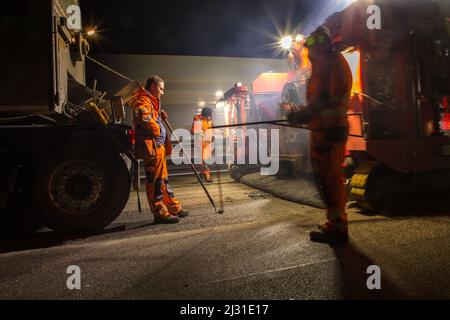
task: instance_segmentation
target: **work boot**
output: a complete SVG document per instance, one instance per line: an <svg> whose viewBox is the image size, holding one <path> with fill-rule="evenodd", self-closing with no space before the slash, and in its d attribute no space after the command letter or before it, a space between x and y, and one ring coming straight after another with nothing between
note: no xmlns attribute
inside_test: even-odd
<svg viewBox="0 0 450 320"><path fill-rule="evenodd" d="M204 173L204 180L208 183L212 183L214 182L210 174L208 173Z"/></svg>
<svg viewBox="0 0 450 320"><path fill-rule="evenodd" d="M348 228L345 223L345 227L341 222L341 226L337 228L334 225L334 224L328 221L326 222L318 225L318 230L321 231L326 231L330 233L347 234L348 234Z"/></svg>
<svg viewBox="0 0 450 320"><path fill-rule="evenodd" d="M188 217L190 213L188 212L190 211L186 211L182 210L182 211L174 215L175 217L182 218Z"/></svg>
<svg viewBox="0 0 450 320"><path fill-rule="evenodd" d="M323 231L323 230L328 231L332 230L333 229L331 223L327 221L327 222L318 225L318 230Z"/></svg>
<svg viewBox="0 0 450 320"><path fill-rule="evenodd" d="M341 244L345 243L349 241L349 238L347 233L336 232L330 231L324 228L322 228L318 230L320 231L311 231L310 234L310 240L313 242L321 243L334 244Z"/></svg>
<svg viewBox="0 0 450 320"><path fill-rule="evenodd" d="M180 222L179 218L176 216L175 216L169 215L171 216L167 216L161 217L159 216L155 216L154 223L157 224L176 224Z"/></svg>

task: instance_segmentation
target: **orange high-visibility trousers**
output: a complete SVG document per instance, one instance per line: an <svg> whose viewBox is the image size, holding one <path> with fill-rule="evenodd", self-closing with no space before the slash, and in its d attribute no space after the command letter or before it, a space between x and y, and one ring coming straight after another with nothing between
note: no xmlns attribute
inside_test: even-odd
<svg viewBox="0 0 450 320"><path fill-rule="evenodd" d="M311 139L311 159L314 172L327 208L326 214L327 220L325 227L331 231L343 233L348 233L348 219L346 211L347 193L345 186L345 181L342 170L342 165L345 159L345 145L348 132L346 128L341 130L325 132L312 132Z"/></svg>
<svg viewBox="0 0 450 320"><path fill-rule="evenodd" d="M195 139L200 139L201 144L202 148L202 167L201 171L205 176L210 177L210 169L206 162L212 157L212 140L213 132L211 128L212 126L212 122L210 118L205 118L200 114L195 117L193 123L192 127L191 132L197 138Z"/></svg>
<svg viewBox="0 0 450 320"><path fill-rule="evenodd" d="M166 151L164 146L155 148L155 155L151 156L149 152L145 152L144 161L147 182L146 186L147 192L147 196L152 213L157 217L166 217L171 215L175 215L181 212L182 208L180 202L175 198L173 190L169 184L166 160Z"/></svg>
<svg viewBox="0 0 450 320"><path fill-rule="evenodd" d="M210 160L212 156L212 152L211 143L208 139L208 141L203 140L202 145L202 173L207 176L209 177L210 175L210 169L206 162L206 161Z"/></svg>

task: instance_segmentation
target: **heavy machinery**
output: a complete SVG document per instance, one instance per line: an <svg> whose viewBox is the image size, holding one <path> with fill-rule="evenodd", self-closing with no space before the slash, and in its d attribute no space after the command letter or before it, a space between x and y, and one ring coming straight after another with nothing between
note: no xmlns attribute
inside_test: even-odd
<svg viewBox="0 0 450 320"><path fill-rule="evenodd" d="M2 74L0 86L0 224L3 230L12 226L20 231L30 231L41 224L58 231L88 231L102 229L116 219L127 203L131 185L129 169L125 161L126 157L132 158L128 127L120 124L124 114L123 100L119 95L111 101L104 100L101 92L85 87L85 63L89 48L86 29L82 27L80 6L77 0L48 0L44 1L23 0L9 3L7 10L1 10L0 33L4 45L0 53L0 67Z"/></svg>
<svg viewBox="0 0 450 320"><path fill-rule="evenodd" d="M216 112L214 118L214 123L224 125L236 124L248 122L252 117L249 93L248 87L239 82L230 89L224 93L224 97L216 106L219 112ZM236 178L235 173L238 173L239 176L243 174L241 170L245 168L245 172L250 172L254 169L249 166L237 166L237 159L244 155L247 159L248 145L247 142L244 149L237 148L236 142L234 142L233 147L225 151L228 154L234 154L234 163L230 164L234 170L231 170L231 174ZM234 129L230 128L231 129L225 129L225 136L230 137L235 141L236 141L236 135Z"/></svg>
<svg viewBox="0 0 450 320"><path fill-rule="evenodd" d="M352 69L353 77L352 95L348 111L348 116L351 128L348 145L347 174L351 184L351 196L363 206L374 209L420 202L450 199L450 137L449 126L450 112L449 108L450 86L450 3L445 0L427 1L413 0L409 1L395 0L358 0L344 10L327 18L324 24L330 31L337 50L343 54ZM307 103L305 94L311 69L308 59L308 51L303 47L304 37L299 35L290 37L291 41L289 59L295 67L291 73L280 97L286 103L303 104ZM308 157L307 153L288 148L298 161ZM276 108L276 100L269 99L258 104ZM294 133L289 129L280 144L286 144ZM261 114L259 108L253 106L250 114ZM297 141L301 144L309 143L305 139Z"/></svg>
<svg viewBox="0 0 450 320"><path fill-rule="evenodd" d="M328 18L325 25L330 31L338 49L343 52L352 67L354 80L352 101L349 107L349 117L352 135L348 144L355 170L352 174L351 193L360 204L372 208L385 207L450 198L450 138L442 121L448 111L443 108L450 94L450 7L448 1L358 1L345 10ZM374 11L369 10L379 8L380 28L371 28L369 19L373 18Z"/></svg>
<svg viewBox="0 0 450 320"><path fill-rule="evenodd" d="M234 124L250 122L263 122L281 118L282 113L279 107L282 91L288 81L293 79L293 73L266 72L259 75L252 83L250 89L244 86L235 86L225 93L223 102L226 115L226 124ZM308 132L292 128L276 126L268 123L252 126L253 129L278 130L280 135L279 152L280 170L278 174L279 178L289 177L310 172L310 167L308 159ZM240 166L240 172L248 172L249 166ZM236 150L236 152L244 152L248 153L249 144L247 142L245 150ZM268 134L269 140L272 135ZM227 129L229 132L233 129Z"/></svg>
<svg viewBox="0 0 450 320"><path fill-rule="evenodd" d="M348 113L351 130L348 145L348 177L351 181L351 196L363 206L373 209L450 198L450 141L446 120L449 116L448 99L450 92L450 9L447 1L373 1L359 0L343 11L330 16L324 24L330 31L336 47L348 61L353 73L353 87ZM283 99L288 102L303 103L297 92L302 86L292 82L284 88ZM379 19L379 26L372 26L373 19Z"/></svg>

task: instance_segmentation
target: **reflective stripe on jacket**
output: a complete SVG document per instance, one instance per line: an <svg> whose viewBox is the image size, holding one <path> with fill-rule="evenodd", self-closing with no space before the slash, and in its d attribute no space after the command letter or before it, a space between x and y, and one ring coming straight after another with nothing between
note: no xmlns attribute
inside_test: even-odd
<svg viewBox="0 0 450 320"><path fill-rule="evenodd" d="M131 105L133 109L133 122L136 132L136 137L135 154L137 159L144 159L144 152L148 152L151 154L156 154L155 150L156 138L160 137L162 133L162 126L160 122L158 123L159 116L154 107L150 94L142 87L136 94Z"/></svg>

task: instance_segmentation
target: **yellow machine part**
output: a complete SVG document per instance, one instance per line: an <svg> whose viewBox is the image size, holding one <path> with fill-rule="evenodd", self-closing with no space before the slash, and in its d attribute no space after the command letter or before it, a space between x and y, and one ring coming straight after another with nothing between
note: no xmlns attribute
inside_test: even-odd
<svg viewBox="0 0 450 320"><path fill-rule="evenodd" d="M364 207L371 207L368 202L366 198L366 194L367 190L366 189L369 176L373 168L377 166L380 163L373 161L369 161L363 163L356 171L352 177L351 182L351 192L350 190L351 195L358 203Z"/></svg>
<svg viewBox="0 0 450 320"><path fill-rule="evenodd" d="M107 125L110 119L110 118L106 110L98 108L94 103L91 103L87 106L88 110L89 110L95 114L101 124L106 125Z"/></svg>
<svg viewBox="0 0 450 320"><path fill-rule="evenodd" d="M355 172L351 181L351 197L359 203L364 208L377 210L377 209L398 207L421 203L431 203L450 200L450 170L431 171L427 172L401 173L393 170L379 162L372 161L362 162L359 168Z"/></svg>

